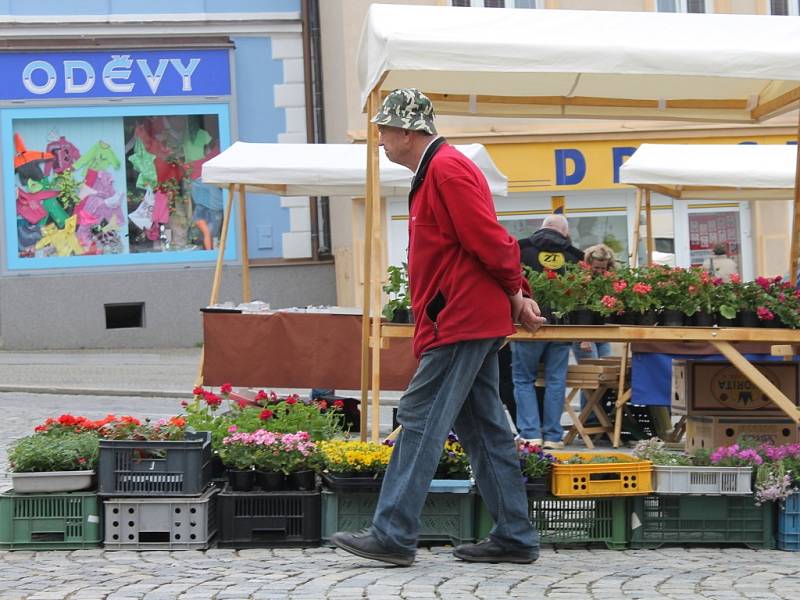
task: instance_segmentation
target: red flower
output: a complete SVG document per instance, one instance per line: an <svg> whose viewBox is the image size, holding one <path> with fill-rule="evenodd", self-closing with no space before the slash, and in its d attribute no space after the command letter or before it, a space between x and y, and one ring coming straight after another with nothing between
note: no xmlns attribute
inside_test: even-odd
<svg viewBox="0 0 800 600"><path fill-rule="evenodd" d="M194 396L201 396L205 393L204 392L203 388L201 386L198 386L194 387L192 392Z"/></svg>
<svg viewBox="0 0 800 600"><path fill-rule="evenodd" d="M267 393L263 390L259 390L256 395L255 397L255 401L258 402L262 401L267 399L268 397Z"/></svg>
<svg viewBox="0 0 800 600"><path fill-rule="evenodd" d="M617 303L617 299L613 297L608 295L604 295L601 299L601 303L606 307L610 309L614 309Z"/></svg>
<svg viewBox="0 0 800 600"><path fill-rule="evenodd" d="M182 400L181 403L180 403L183 408L186 408L188 406L188 402L186 400Z"/></svg>
<svg viewBox="0 0 800 600"><path fill-rule="evenodd" d="M318 406L320 410L324 410L328 408L328 404L327 401L323 400L321 400L318 402Z"/></svg>
<svg viewBox="0 0 800 600"><path fill-rule="evenodd" d="M579 268L582 270L587 271L591 270L591 265L585 261L582 260L578 262Z"/></svg>
<svg viewBox="0 0 800 600"><path fill-rule="evenodd" d="M627 288L627 282L623 280L613 281L613 288L616 293L620 293L623 291Z"/></svg>
<svg viewBox="0 0 800 600"><path fill-rule="evenodd" d="M221 397L211 392L205 391L203 394L205 400L208 405L214 407L221 405L222 400Z"/></svg>
<svg viewBox="0 0 800 600"><path fill-rule="evenodd" d="M236 402L239 407L239 408L243 409L248 405L247 401L242 398L238 398L237 397Z"/></svg>
<svg viewBox="0 0 800 600"><path fill-rule="evenodd" d="M645 295L651 292L652 288L649 284L638 282L634 284L632 289L634 293L641 295Z"/></svg>
<svg viewBox="0 0 800 600"><path fill-rule="evenodd" d="M286 404L293 405L297 403L297 397L294 395L290 395L286 400Z"/></svg>
<svg viewBox="0 0 800 600"><path fill-rule="evenodd" d="M270 410L268 409L264 409L260 414L259 416L261 420L268 420L273 417L274 413Z"/></svg>
<svg viewBox="0 0 800 600"><path fill-rule="evenodd" d="M220 387L220 393L225 394L230 394L232 390L232 385L229 383L223 383Z"/></svg>
<svg viewBox="0 0 800 600"><path fill-rule="evenodd" d="M762 306L757 308L757 315L760 320L774 320L774 314L770 310Z"/></svg>
<svg viewBox="0 0 800 600"><path fill-rule="evenodd" d="M78 460L79 464L82 464L86 463L86 458L80 456Z"/></svg>
<svg viewBox="0 0 800 600"><path fill-rule="evenodd" d="M730 276L730 283L737 284L741 283L741 276L737 273L732 273Z"/></svg>
<svg viewBox="0 0 800 600"><path fill-rule="evenodd" d="M177 416L175 416L170 418L169 423L174 426L180 428L182 428L186 426L186 421L183 417Z"/></svg>
<svg viewBox="0 0 800 600"><path fill-rule="evenodd" d="M546 276L548 280L553 280L557 278L557 273L555 273L555 271L550 270L546 270Z"/></svg>
<svg viewBox="0 0 800 600"><path fill-rule="evenodd" d="M336 409L340 409L344 407L344 403L343 400L338 399L333 402L333 405Z"/></svg>

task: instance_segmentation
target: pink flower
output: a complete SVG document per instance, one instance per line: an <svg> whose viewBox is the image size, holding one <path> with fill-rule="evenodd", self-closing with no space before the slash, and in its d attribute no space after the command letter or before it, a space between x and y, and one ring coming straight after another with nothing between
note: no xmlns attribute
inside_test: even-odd
<svg viewBox="0 0 800 600"><path fill-rule="evenodd" d="M613 281L612 287L613 285L613 288L616 293L620 293L623 291L627 288L627 282L623 280L619 280L614 282Z"/></svg>
<svg viewBox="0 0 800 600"><path fill-rule="evenodd" d="M741 283L741 276L737 273L732 273L730 276L730 282L734 284L738 284Z"/></svg>
<svg viewBox="0 0 800 600"><path fill-rule="evenodd" d="M774 313L765 307L761 306L757 308L757 315L760 320L774 320Z"/></svg>
<svg viewBox="0 0 800 600"><path fill-rule="evenodd" d="M638 282L633 285L633 292L639 295L646 295L652 291L652 287L646 283Z"/></svg>
<svg viewBox="0 0 800 600"><path fill-rule="evenodd" d="M605 295L601 298L601 302L607 309L614 309L617 304L617 300L614 296Z"/></svg>
<svg viewBox="0 0 800 600"><path fill-rule="evenodd" d="M238 430L238 426L234 424L227 429L228 433L236 433Z"/></svg>

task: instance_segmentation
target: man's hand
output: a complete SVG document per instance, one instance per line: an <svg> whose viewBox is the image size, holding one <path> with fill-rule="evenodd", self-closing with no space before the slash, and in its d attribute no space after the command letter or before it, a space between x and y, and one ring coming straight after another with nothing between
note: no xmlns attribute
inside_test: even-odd
<svg viewBox="0 0 800 600"><path fill-rule="evenodd" d="M515 322L519 323L529 331L534 332L546 322L546 318L540 317L541 313L537 303L533 299L522 297L522 290L519 290L516 294L510 297L512 318Z"/></svg>

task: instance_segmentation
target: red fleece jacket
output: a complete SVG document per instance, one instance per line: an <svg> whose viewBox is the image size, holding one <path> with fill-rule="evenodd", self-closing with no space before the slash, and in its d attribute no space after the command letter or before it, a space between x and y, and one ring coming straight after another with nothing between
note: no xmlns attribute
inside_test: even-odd
<svg viewBox="0 0 800 600"><path fill-rule="evenodd" d="M507 336L515 331L511 316L509 296L515 294L523 285L518 242L498 223L492 198L486 179L475 164L452 146L443 142L428 161L421 166L410 195L409 242L408 258L409 284L415 318L414 351L417 357L427 350L443 345L461 341Z"/></svg>

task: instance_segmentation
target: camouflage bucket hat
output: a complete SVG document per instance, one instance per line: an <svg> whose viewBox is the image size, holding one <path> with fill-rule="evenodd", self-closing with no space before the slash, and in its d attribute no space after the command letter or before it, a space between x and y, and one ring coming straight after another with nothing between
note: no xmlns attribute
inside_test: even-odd
<svg viewBox="0 0 800 600"><path fill-rule="evenodd" d="M371 119L372 123L416 131L423 131L429 134L436 134L433 105L428 97L418 90L413 88L405 88L392 91L385 99L379 112Z"/></svg>

